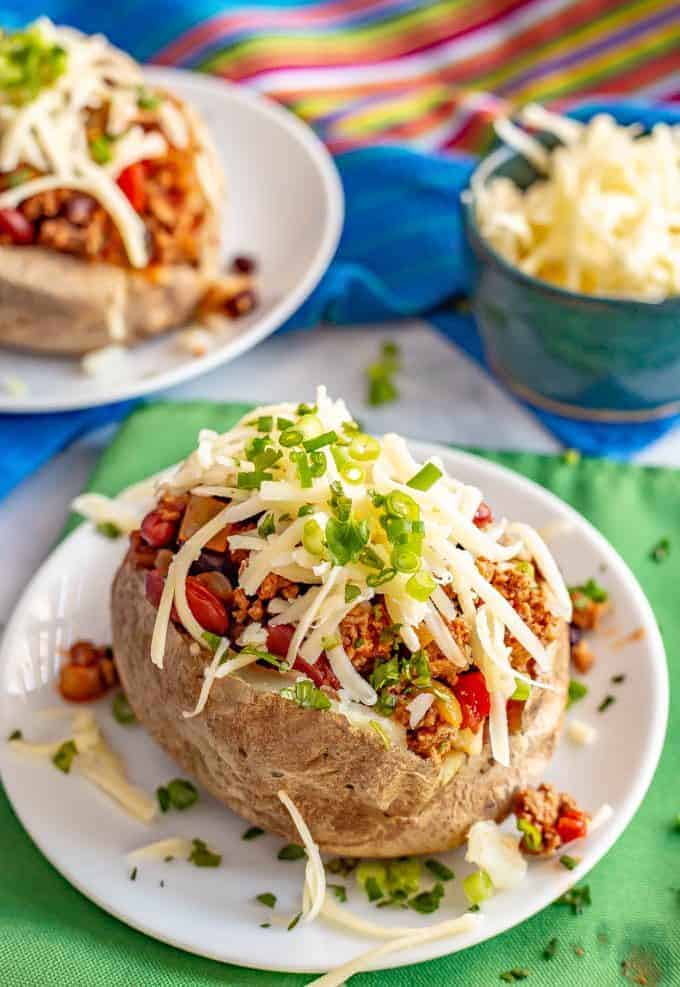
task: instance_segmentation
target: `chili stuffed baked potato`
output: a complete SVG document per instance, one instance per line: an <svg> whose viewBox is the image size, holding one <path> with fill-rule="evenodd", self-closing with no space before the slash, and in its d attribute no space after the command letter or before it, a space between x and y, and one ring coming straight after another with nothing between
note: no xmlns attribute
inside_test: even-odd
<svg viewBox="0 0 680 987"><path fill-rule="evenodd" d="M515 793L542 775L559 736L567 687L569 596L548 549L531 527L495 520L479 491L448 477L440 462L415 463L401 438L388 434L381 442L361 433L341 401L332 402L321 387L314 406L283 405L257 409L226 434L201 433L198 448L160 489L156 506L146 515L115 578L112 593L113 648L120 677L136 715L165 750L215 796L247 820L287 838L297 836L277 793L283 787L303 814L320 849L344 855L380 857L442 850L460 844L473 821L506 816Z"/></svg>
<svg viewBox="0 0 680 987"><path fill-rule="evenodd" d="M218 275L220 260L219 227L223 180L216 154L203 126L189 107L174 95L146 85L140 66L100 36L86 36L43 19L25 30L0 37L0 343L35 351L78 355L114 343L130 344L181 324L191 316ZM230 295L252 300L248 272L234 272ZM243 314L242 303L231 314Z"/></svg>

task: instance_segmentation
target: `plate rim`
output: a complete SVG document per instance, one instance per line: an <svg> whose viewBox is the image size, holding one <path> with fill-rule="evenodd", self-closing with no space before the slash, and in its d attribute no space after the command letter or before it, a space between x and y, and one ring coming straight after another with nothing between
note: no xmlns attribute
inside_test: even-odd
<svg viewBox="0 0 680 987"><path fill-rule="evenodd" d="M309 297L331 264L339 243L344 224L345 206L342 184L332 155L312 129L289 110L258 91L214 76L188 70L144 64L144 73L150 78L174 86L202 89L219 98L224 96L251 107L258 113L281 125L304 149L320 177L327 209L327 215L322 237L311 264L294 289L274 304L268 314L253 327L202 357L188 359L176 367L157 375L144 377L103 396L96 396L87 400L66 396L62 400L42 399L38 393L16 398L0 393L0 413L37 415L88 409L122 402L158 392L203 375L223 364L234 360L275 332ZM24 355L46 360L50 354L35 354L25 351Z"/></svg>
<svg viewBox="0 0 680 987"><path fill-rule="evenodd" d="M579 882L592 870L619 839L638 811L653 780L665 744L669 712L669 677L666 651L653 610L636 576L615 548L585 517L558 496L522 474L494 461L454 447L415 440L407 440L411 450L424 460L430 456L451 457L452 463L487 468L507 479L528 487L532 494L561 512L565 512L582 525L597 547L607 555L607 564L615 567L619 578L633 594L648 638L659 702L658 716L654 718L643 763L617 812L602 828L591 836L588 857L578 876ZM412 958L413 950L388 955L366 968L366 972L416 966L480 945L510 931L548 906L574 883L571 873L565 870L559 877L557 892L552 882L549 889L536 889L527 907L516 907L507 919L505 914L461 936L459 940L441 939L414 948L419 951L428 949L428 955ZM200 949L176 937L166 936L138 921L132 921L118 909L87 890L60 860L55 859L45 850L13 800L4 778L0 760L0 778L6 795L21 826L42 855L65 879L91 902L129 927L167 945L216 962L271 972L306 974L318 974L328 971L328 967L270 964L260 959L256 965ZM8 644L44 568L66 551L72 539L82 535L82 523L57 545L44 560L24 589L6 625L0 648L0 667L4 664ZM364 940L357 934L356 941L369 949L371 940ZM462 943L453 949L439 948L453 942Z"/></svg>

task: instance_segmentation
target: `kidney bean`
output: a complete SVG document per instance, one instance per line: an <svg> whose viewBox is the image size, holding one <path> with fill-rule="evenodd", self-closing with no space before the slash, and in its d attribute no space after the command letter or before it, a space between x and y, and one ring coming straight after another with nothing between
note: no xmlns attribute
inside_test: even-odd
<svg viewBox="0 0 680 987"><path fill-rule="evenodd" d="M254 272L256 268L256 264L255 260L249 257L241 255L234 258L232 262L232 268L234 272L244 274L249 274Z"/></svg>
<svg viewBox="0 0 680 987"><path fill-rule="evenodd" d="M82 702L91 701L100 697L105 690L98 665L85 666L69 664L62 667L59 679L59 690L64 699L74 702Z"/></svg>
<svg viewBox="0 0 680 987"><path fill-rule="evenodd" d="M197 560L192 564L190 572L193 575L215 571L222 571L225 561L225 554L210 550L204 549Z"/></svg>
<svg viewBox="0 0 680 987"><path fill-rule="evenodd" d="M95 647L92 642L85 640L77 640L70 648L68 654L72 665L84 667L97 664L100 658L101 653L101 649Z"/></svg>
<svg viewBox="0 0 680 987"><path fill-rule="evenodd" d="M173 543L176 539L178 527L177 521L165 518L159 510L155 509L148 513L142 522L141 529L141 537L151 546L157 548L165 547Z"/></svg>
<svg viewBox="0 0 680 987"><path fill-rule="evenodd" d="M34 229L33 225L24 215L19 209L0 209L0 233L9 236L14 244L21 245L31 244L34 240Z"/></svg>
<svg viewBox="0 0 680 987"><path fill-rule="evenodd" d="M64 215L67 220L74 225L82 227L87 226L91 218L95 208L95 200L88 195L75 194L68 199L64 206Z"/></svg>
<svg viewBox="0 0 680 987"><path fill-rule="evenodd" d="M292 638L294 633L294 627L291 625L282 624L274 626L267 627L267 649L273 654L285 658Z"/></svg>
<svg viewBox="0 0 680 987"><path fill-rule="evenodd" d="M205 630L221 636L227 633L229 625L229 617L223 602L195 577L188 576L186 580L186 592L188 605L193 615Z"/></svg>
<svg viewBox="0 0 680 987"><path fill-rule="evenodd" d="M192 578L194 578L221 600L228 603L232 601L233 591L231 583L221 571L211 571L202 573Z"/></svg>

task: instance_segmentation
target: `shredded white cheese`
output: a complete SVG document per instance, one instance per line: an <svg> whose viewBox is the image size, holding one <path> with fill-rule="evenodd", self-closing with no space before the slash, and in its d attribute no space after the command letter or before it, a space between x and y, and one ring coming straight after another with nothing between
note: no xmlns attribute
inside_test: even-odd
<svg viewBox="0 0 680 987"><path fill-rule="evenodd" d="M113 524L122 532L128 533L138 528L142 518L139 510L117 498L110 498L104 495L95 493L85 493L76 497L71 504L73 510L95 524Z"/></svg>
<svg viewBox="0 0 680 987"><path fill-rule="evenodd" d="M568 722L566 730L569 740L580 746L591 746L596 742L598 735L597 728L580 720L573 719Z"/></svg>
<svg viewBox="0 0 680 987"><path fill-rule="evenodd" d="M204 680L194 710L189 712L183 711L182 716L187 719L195 717L203 711L209 698L210 691L215 680L224 655L229 645L229 641L224 637L220 641L210 665L204 670Z"/></svg>
<svg viewBox="0 0 680 987"><path fill-rule="evenodd" d="M488 874L496 890L510 889L521 883L527 873L527 862L519 848L520 840L511 834L503 832L493 819L475 822L469 831L465 859L475 864Z"/></svg>
<svg viewBox="0 0 680 987"><path fill-rule="evenodd" d="M168 837L143 846L127 854L127 859L132 863L145 862L156 862L163 861L170 857L177 859L188 859L192 851L192 841L184 837Z"/></svg>
<svg viewBox="0 0 680 987"><path fill-rule="evenodd" d="M586 124L552 114L537 106L528 106L518 115L523 124L553 133L562 143L552 151L505 118L496 124L497 135L534 165L542 176L524 191L506 177L489 177L487 169L480 168L471 187L480 233L504 258L524 272L575 292L603 296L633 298L654 302L680 293L680 126L656 125L649 134L641 136L639 125L621 126L610 116L598 114Z"/></svg>
<svg viewBox="0 0 680 987"><path fill-rule="evenodd" d="M326 880L325 871L317 845L314 841L307 825L297 807L284 790L280 790L277 795L289 813L302 841L307 854L307 862L305 870L305 880L303 896L303 910L302 921L311 922L318 916L324 903L326 892Z"/></svg>

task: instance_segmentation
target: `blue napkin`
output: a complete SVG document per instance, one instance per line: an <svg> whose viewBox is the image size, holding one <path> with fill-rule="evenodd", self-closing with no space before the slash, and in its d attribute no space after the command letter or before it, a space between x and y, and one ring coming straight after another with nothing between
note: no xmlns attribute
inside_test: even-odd
<svg viewBox="0 0 680 987"><path fill-rule="evenodd" d="M311 327L323 320L341 324L376 321L416 315L427 318L451 340L484 366L484 358L473 318L456 313L447 300L469 293L472 281L472 258L465 241L459 198L477 161L470 156L426 154L393 145L351 151L336 158L346 197L346 222L336 257L314 293L283 329ZM121 404L77 412L43 415L0 415L0 497L62 448L89 429L121 417L127 406ZM567 445L591 454L626 457L651 442L676 424L677 418L637 425L607 425L576 422L534 409L543 424ZM596 112L612 112L623 124L638 120L648 127L659 121L680 123L680 109L634 103L586 104L574 113L584 119Z"/></svg>

